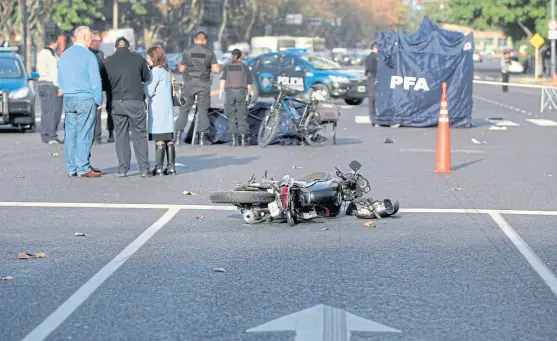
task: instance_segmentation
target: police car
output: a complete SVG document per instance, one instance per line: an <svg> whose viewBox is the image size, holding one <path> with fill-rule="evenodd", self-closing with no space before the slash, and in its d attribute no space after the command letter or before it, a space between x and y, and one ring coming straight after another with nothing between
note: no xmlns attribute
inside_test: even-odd
<svg viewBox="0 0 557 341"><path fill-rule="evenodd" d="M18 48L0 48L0 125L5 125L10 124L18 128L23 132L35 132L35 92L32 86L29 85L29 81L39 80L39 74L35 72L31 72L28 76L21 58L16 52Z"/></svg>
<svg viewBox="0 0 557 341"><path fill-rule="evenodd" d="M325 98L343 98L348 105L360 105L367 96L366 77L361 73L345 70L341 65L325 57L309 52L305 49L287 49L286 51L265 53L247 60L245 64L251 69L254 80L252 99L253 102L259 97L274 97L277 93L277 88L273 86L274 82L285 85L309 95L314 91L320 91Z"/></svg>

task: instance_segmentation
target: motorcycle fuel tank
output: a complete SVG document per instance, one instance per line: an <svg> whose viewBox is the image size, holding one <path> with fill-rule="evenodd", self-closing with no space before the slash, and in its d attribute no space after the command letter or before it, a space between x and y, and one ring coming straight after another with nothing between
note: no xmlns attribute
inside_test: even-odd
<svg viewBox="0 0 557 341"><path fill-rule="evenodd" d="M339 207L342 201L342 195L340 183L332 179L324 182L319 182L309 187L299 189L300 199L302 206L306 207L311 206L322 206L331 209Z"/></svg>

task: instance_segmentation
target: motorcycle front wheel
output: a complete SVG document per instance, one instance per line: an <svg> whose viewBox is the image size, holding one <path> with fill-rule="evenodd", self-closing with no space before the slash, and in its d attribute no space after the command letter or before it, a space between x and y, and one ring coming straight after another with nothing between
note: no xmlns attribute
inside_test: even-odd
<svg viewBox="0 0 557 341"><path fill-rule="evenodd" d="M272 202L276 199L274 195L266 191L226 191L224 192L214 192L210 194L210 200L212 203L235 204L267 204Z"/></svg>
<svg viewBox="0 0 557 341"><path fill-rule="evenodd" d="M265 147L272 143L277 133L279 124L279 113L277 109L272 108L262 121L260 127L258 134L257 141L259 146Z"/></svg>

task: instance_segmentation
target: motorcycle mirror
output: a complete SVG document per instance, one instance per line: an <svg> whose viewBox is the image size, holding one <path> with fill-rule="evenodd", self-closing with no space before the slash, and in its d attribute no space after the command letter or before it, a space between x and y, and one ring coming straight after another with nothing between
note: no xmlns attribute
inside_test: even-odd
<svg viewBox="0 0 557 341"><path fill-rule="evenodd" d="M362 166L358 161L354 160L349 164L349 167L355 172L356 172L360 169L361 169Z"/></svg>

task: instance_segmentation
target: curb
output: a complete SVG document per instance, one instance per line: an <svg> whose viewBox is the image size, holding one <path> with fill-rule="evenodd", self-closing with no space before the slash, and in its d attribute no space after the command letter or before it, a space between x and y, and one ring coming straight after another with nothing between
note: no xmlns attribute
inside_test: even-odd
<svg viewBox="0 0 557 341"><path fill-rule="evenodd" d="M514 83L529 84L533 84L550 86L554 84L552 83L554 82L541 79L536 80L536 79L528 77L515 77L513 80L512 75L510 81L510 82ZM500 82L501 81L501 77L487 76L480 76L474 75L474 80L491 81L496 81Z"/></svg>

